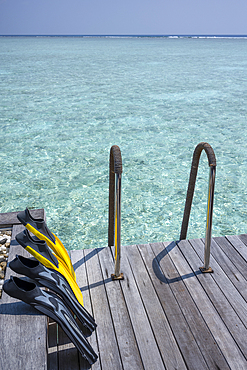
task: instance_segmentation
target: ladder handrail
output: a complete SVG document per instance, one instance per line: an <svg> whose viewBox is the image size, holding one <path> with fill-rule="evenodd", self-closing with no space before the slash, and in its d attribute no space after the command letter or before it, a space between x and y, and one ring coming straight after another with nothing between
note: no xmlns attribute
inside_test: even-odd
<svg viewBox="0 0 247 370"><path fill-rule="evenodd" d="M122 164L122 160L120 148L116 145L112 145L110 152L109 180L109 208L108 235L108 247L115 246L115 272L112 276L112 279L123 279L123 274L120 273L121 246L121 184Z"/></svg>
<svg viewBox="0 0 247 370"><path fill-rule="evenodd" d="M213 205L214 197L214 192L216 169L216 159L215 154L213 148L209 144L205 142L200 142L196 147L194 151L191 168L189 183L187 193L183 219L180 236L180 240L186 239L189 220L191 208L194 192L197 174L199 162L200 157L202 150L205 150L208 158L208 162L210 169L208 194L207 215L205 245L204 265L201 269L202 272L212 272L212 270L209 266L210 252L211 241L212 227Z"/></svg>

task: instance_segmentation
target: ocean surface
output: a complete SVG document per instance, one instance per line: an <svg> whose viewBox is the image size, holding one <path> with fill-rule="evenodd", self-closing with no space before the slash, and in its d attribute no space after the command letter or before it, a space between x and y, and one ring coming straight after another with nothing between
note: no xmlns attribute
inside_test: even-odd
<svg viewBox="0 0 247 370"><path fill-rule="evenodd" d="M0 195L0 212L20 211L26 208L45 208L48 227L58 235L68 249L90 248L107 246L108 221L108 172L110 147L117 144L121 149L123 165L122 190L122 245L175 240L179 238L193 152L198 143L205 140L213 147L217 160L216 184L213 223L213 236L247 233L247 38L229 38L102 37L0 37L0 128L1 138L0 161L1 176ZM205 152L201 157L187 238L204 237L209 169Z"/></svg>

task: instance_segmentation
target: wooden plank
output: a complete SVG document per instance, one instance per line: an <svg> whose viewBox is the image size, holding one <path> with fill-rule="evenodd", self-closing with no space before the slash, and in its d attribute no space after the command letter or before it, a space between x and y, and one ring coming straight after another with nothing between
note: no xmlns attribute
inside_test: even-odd
<svg viewBox="0 0 247 370"><path fill-rule="evenodd" d="M181 352L189 370L199 370L208 368L206 363L192 333L187 321L176 299L168 282L169 280L169 276L166 277L163 272L163 267L167 276L166 265L163 260L166 255L166 251L163 253L157 250L157 244L151 244L157 251L157 258L155 255L150 245L138 245L138 249L140 250L141 254L152 281L154 287L161 303ZM161 251L164 250L163 244L159 242Z"/></svg>
<svg viewBox="0 0 247 370"><path fill-rule="evenodd" d="M114 273L114 263L110 248L105 248L98 254L104 280L107 296L116 334L119 349L124 369L139 370L143 369L143 367L140 356L138 348L136 342L135 337L128 313L124 298L119 281L112 281L111 277L111 273Z"/></svg>
<svg viewBox="0 0 247 370"><path fill-rule="evenodd" d="M17 214L20 212L18 211L19 212L0 213L0 228L8 227L11 226L11 227L14 225L20 224L19 220L17 218ZM36 209L34 210L30 210L31 214L34 218L45 218L45 213L44 209Z"/></svg>
<svg viewBox="0 0 247 370"><path fill-rule="evenodd" d="M225 237L215 237L214 240L220 247L223 252L224 252L228 259L228 261L230 260L235 266L238 272L239 271L245 279L245 283L246 283L247 277L247 261L238 253L236 253L236 250ZM215 255L214 258L216 259Z"/></svg>
<svg viewBox="0 0 247 370"><path fill-rule="evenodd" d="M210 264L215 273L211 275L216 282L227 297L228 300L242 321L247 328L246 320L247 314L247 305L245 300L238 290L243 290L243 295L246 290L246 282L245 280L225 254L222 251L215 241L212 238L211 247L212 254L211 252ZM193 245L201 260L203 260L204 252L204 246L203 242L198 239L189 241ZM220 265L215 259L213 255L217 253L220 255L219 259L220 261Z"/></svg>
<svg viewBox="0 0 247 370"><path fill-rule="evenodd" d="M209 369L228 369L229 367L226 362L221 353L210 330L206 324L202 313L195 300L197 292L196 287L196 283L198 283L194 274L189 267L186 272L182 271L183 267L188 266L187 263L180 252L175 242L171 243L163 243L163 248L166 247L167 254L165 255L160 244L156 245L156 248L153 247L156 256L164 256L160 262L164 274L167 274L169 278L168 282L176 298L187 321ZM194 297L188 289L188 282L193 281L194 291L193 290Z"/></svg>
<svg viewBox="0 0 247 370"><path fill-rule="evenodd" d="M236 344L234 340L210 300L187 262L183 257L181 252L178 247L176 247L170 250L169 254L181 277L195 303L200 311L200 312L217 344L222 352L231 369L246 369L247 365L246 360ZM216 353L217 349L213 344L208 344L208 350L213 360L218 368L225 368L222 362L224 359L222 355ZM187 241L180 241L179 243L187 243L188 249L190 245ZM210 339L211 335L206 335L207 339ZM210 369L214 367L211 364ZM212 354L214 350L215 354Z"/></svg>
<svg viewBox="0 0 247 370"><path fill-rule="evenodd" d="M67 336L61 328L62 327L58 326L58 352L59 370L79 370L80 366L79 365L79 355L78 351L74 345Z"/></svg>
<svg viewBox="0 0 247 370"><path fill-rule="evenodd" d="M155 337L158 346L166 368L169 369L178 369L182 370L187 368L185 364L167 319L149 276L142 258L137 247L134 246L130 248L128 246L128 251L127 256L139 291Z"/></svg>
<svg viewBox="0 0 247 370"><path fill-rule="evenodd" d="M237 252L241 255L243 259L247 262L247 246L242 242L244 241L240 240L239 236L226 236L226 239L230 242Z"/></svg>
<svg viewBox="0 0 247 370"><path fill-rule="evenodd" d="M83 250L72 250L71 253L71 258L74 268L76 275L76 279L79 286L83 294L84 305L88 312L93 316L93 311L91 301L86 271L86 266L85 264L86 260L84 256ZM80 364L80 370L86 370L90 368L93 370L101 370L101 365L99 360L94 364L90 367L82 356L79 356ZM87 338L90 344L94 350L97 354L99 353L96 335L96 331L94 331L89 338ZM90 253L94 255L94 250L90 250L89 254L87 256L88 260L90 257Z"/></svg>
<svg viewBox="0 0 247 370"><path fill-rule="evenodd" d="M58 357L57 338L57 334L58 326L56 322L49 318L48 321L48 331L47 335L48 337L47 360L47 370L59 370L58 367Z"/></svg>
<svg viewBox="0 0 247 370"><path fill-rule="evenodd" d="M114 325L112 320L105 289L104 282L99 262L98 255L102 249L94 249L93 252L90 250L84 250L84 254L86 261L86 268L90 290L91 301L94 315L97 325L96 332L99 350L100 359L102 370L122 370L122 364L115 334Z"/></svg>
<svg viewBox="0 0 247 370"><path fill-rule="evenodd" d="M239 318L233 308L220 288L213 278L211 274L203 274L198 271L198 266L201 266L202 262L201 260L193 248L188 247L188 242L182 241L179 244L179 248L183 254L193 271L196 271L196 275L202 286L216 309L222 320L223 320L234 339L247 359L247 348L246 344L247 340L247 331L241 320Z"/></svg>
<svg viewBox="0 0 247 370"><path fill-rule="evenodd" d="M241 234L237 236L239 237L238 238L247 246L247 234Z"/></svg>
<svg viewBox="0 0 247 370"><path fill-rule="evenodd" d="M221 267L225 273L247 302L247 288L246 290L247 284L247 263L230 243L226 238L219 237L221 238L215 238L212 242L211 254Z"/></svg>
<svg viewBox="0 0 247 370"><path fill-rule="evenodd" d="M31 370L47 370L47 354L46 350L47 338L47 320L46 316L40 314L32 307L22 302L12 298L3 292L1 300L0 311L1 342L0 351L0 369ZM27 256L31 256L22 247L18 245L15 239L16 234L23 230L23 225L13 225L12 237L9 255L9 262L15 257L16 253ZM6 274L6 279L16 274L7 267Z"/></svg>
<svg viewBox="0 0 247 370"><path fill-rule="evenodd" d="M139 292L127 257L128 251L131 247L122 247L121 270L124 274L125 279L120 281L126 303L128 309L131 322L134 329L135 334L138 347L140 352L143 365L144 369L157 369L161 370L165 368L154 336Z"/></svg>

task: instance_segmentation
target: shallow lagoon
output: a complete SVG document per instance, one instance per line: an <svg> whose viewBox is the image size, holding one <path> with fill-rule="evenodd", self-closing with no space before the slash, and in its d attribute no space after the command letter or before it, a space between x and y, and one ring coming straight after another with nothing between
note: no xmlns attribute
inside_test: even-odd
<svg viewBox="0 0 247 370"><path fill-rule="evenodd" d="M119 38L83 38L1 37L0 42L0 110L1 144L0 159L2 180L0 190L1 203L0 212L18 211L26 208L46 208L48 226L57 234L69 249L107 246L108 208L108 171L110 146L116 144L121 148L123 163L122 200L122 245L178 239L180 231L193 151L198 142L206 141L213 146L217 160L216 187L213 226L213 236L246 233L247 131L247 39L217 39ZM206 155L202 154L188 234L189 238L204 237L205 229L208 170Z"/></svg>

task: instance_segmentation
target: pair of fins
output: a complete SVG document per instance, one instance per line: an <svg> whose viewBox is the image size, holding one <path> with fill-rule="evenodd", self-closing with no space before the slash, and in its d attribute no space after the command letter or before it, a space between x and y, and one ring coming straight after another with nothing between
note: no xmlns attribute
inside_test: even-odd
<svg viewBox="0 0 247 370"><path fill-rule="evenodd" d="M87 340L74 318L71 312L64 303L64 301L51 291L46 291L39 288L38 285L33 282L28 281L22 278L11 276L11 278L4 283L3 288L6 293L15 298L19 299L32 306L39 311L53 319L58 323L69 338L72 341L86 361L91 365L97 360L97 355Z"/></svg>
<svg viewBox="0 0 247 370"><path fill-rule="evenodd" d="M79 303L83 306L83 296L77 284L74 269L68 253L62 243L55 234L50 231L43 219L36 219L32 217L27 207L26 210L21 212L17 216L18 220L27 228L23 232L19 233L16 237L17 242L38 260L41 264L50 269L54 270L64 276L71 288ZM36 236L33 237L29 234L28 230ZM54 253L51 252L50 248L51 248Z"/></svg>
<svg viewBox="0 0 247 370"><path fill-rule="evenodd" d="M67 335L90 364L92 364L97 360L97 356L83 334L89 335L94 331L97 325L94 319L83 306L83 299L82 294L76 282L74 270L67 251L57 237L51 233L43 219L34 219L27 209L16 216L27 229L17 235L16 239L19 244L33 255L35 258L26 258L22 256L17 256L9 265L12 270L29 278L35 280L31 283L25 279L13 277L6 281L3 288L5 292L11 296L22 300L53 319L60 325ZM83 326L82 332L71 312L72 311ZM54 292L41 290L39 286L48 288ZM38 237L32 237L28 231L29 230ZM53 254L49 248L48 244L54 252Z"/></svg>
<svg viewBox="0 0 247 370"><path fill-rule="evenodd" d="M58 258L63 262L74 279L76 280L75 272L74 271L73 266L68 253L62 243L57 236L50 231L45 222L44 219L34 219L27 208L23 211L18 213L17 217L20 222L31 232L40 240L45 241L50 248L51 248Z"/></svg>

